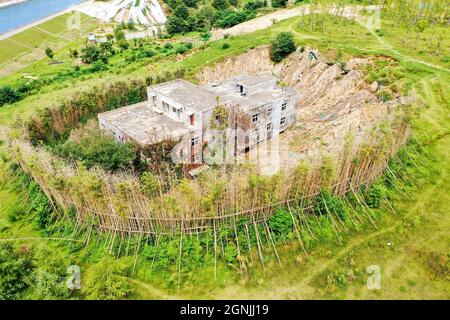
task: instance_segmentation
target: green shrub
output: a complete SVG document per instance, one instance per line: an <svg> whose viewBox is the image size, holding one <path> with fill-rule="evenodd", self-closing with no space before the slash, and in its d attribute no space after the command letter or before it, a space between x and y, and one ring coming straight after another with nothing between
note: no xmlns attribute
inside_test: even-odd
<svg viewBox="0 0 450 320"><path fill-rule="evenodd" d="M126 265L110 256L104 256L99 262L90 268L86 274L83 290L87 295L87 299L98 300L115 300L124 299L132 293L132 289L127 278L127 270Z"/></svg>
<svg viewBox="0 0 450 320"><path fill-rule="evenodd" d="M52 59L54 58L54 54L53 50L49 47L48 46L45 50L45 52L48 58Z"/></svg>
<svg viewBox="0 0 450 320"><path fill-rule="evenodd" d="M69 297L70 291L67 286L65 282L65 278L55 273L51 273L41 269L39 269L34 272L32 279L33 279L33 298L42 300L64 299Z"/></svg>
<svg viewBox="0 0 450 320"><path fill-rule="evenodd" d="M183 54L189 50L183 45L180 45L182 46L178 46L175 50L175 53L179 54Z"/></svg>
<svg viewBox="0 0 450 320"><path fill-rule="evenodd" d="M281 61L288 55L296 50L296 46L293 34L289 32L280 32L277 36L272 42L271 46L270 51L271 60L277 63Z"/></svg>
<svg viewBox="0 0 450 320"><path fill-rule="evenodd" d="M152 262L154 258L155 259L153 267L156 270L166 270L172 266L174 266L177 264L179 257L179 248L180 242L179 238L170 239L166 238L160 238L158 246L147 244L142 251L142 255Z"/></svg>
<svg viewBox="0 0 450 320"><path fill-rule="evenodd" d="M125 40L125 35L124 31L120 29L116 29L114 33L114 38L115 36L116 41L120 41Z"/></svg>
<svg viewBox="0 0 450 320"><path fill-rule="evenodd" d="M95 61L92 65L90 69L93 72L97 72L107 70L108 68L107 64L106 64L102 61Z"/></svg>
<svg viewBox="0 0 450 320"><path fill-rule="evenodd" d="M159 180L155 175L150 172L144 172L141 177L141 181L143 190L148 196L152 197L157 195L160 189L160 184Z"/></svg>
<svg viewBox="0 0 450 320"><path fill-rule="evenodd" d="M82 62L89 64L93 63L94 61L98 61L100 58L101 52L100 48L94 45L88 45L81 48L81 58Z"/></svg>
<svg viewBox="0 0 450 320"><path fill-rule="evenodd" d="M239 11L225 10L220 12L219 17L216 22L216 26L223 28L229 28L233 26L256 17L256 12L254 11L243 10Z"/></svg>
<svg viewBox="0 0 450 320"><path fill-rule="evenodd" d="M228 8L230 5L228 1L229 0L213 0L212 5L215 9L219 10L223 10Z"/></svg>
<svg viewBox="0 0 450 320"><path fill-rule="evenodd" d="M56 299L67 299L70 295L70 291L66 284L68 262L64 261L63 257L55 253L55 251L43 246L38 249L34 257L34 263L36 268L32 275L32 285L33 291L31 296L35 299L45 300Z"/></svg>
<svg viewBox="0 0 450 320"><path fill-rule="evenodd" d="M101 133L99 135L94 134L84 137L78 142L68 141L61 145L55 147L55 151L58 155L75 160L80 161L89 168L97 165L108 171L115 171L128 168L136 160L137 155L132 144L126 143L121 143L106 135Z"/></svg>
<svg viewBox="0 0 450 320"><path fill-rule="evenodd" d="M137 56L138 59L148 58L152 57L156 54L153 50L149 49L144 49L140 51Z"/></svg>
<svg viewBox="0 0 450 320"><path fill-rule="evenodd" d="M226 49L230 48L230 45L227 43L223 43L222 48L223 49L225 50Z"/></svg>
<svg viewBox="0 0 450 320"><path fill-rule="evenodd" d="M31 263L22 257L18 255L11 242L2 242L0 246L0 300L11 300L18 299L22 291L28 287L27 279L32 269Z"/></svg>
<svg viewBox="0 0 450 320"><path fill-rule="evenodd" d="M256 10L267 6L267 0L251 0L244 5L244 9L249 10Z"/></svg>
<svg viewBox="0 0 450 320"><path fill-rule="evenodd" d="M326 191L322 191L316 198L316 204L315 202L314 212L321 215L332 214L336 214L340 217L345 219L347 216L347 212L340 200L337 196L333 196L330 192Z"/></svg>
<svg viewBox="0 0 450 320"><path fill-rule="evenodd" d="M122 51L124 51L128 49L130 45L128 41L124 39L117 41L117 44Z"/></svg>
<svg viewBox="0 0 450 320"><path fill-rule="evenodd" d="M19 91L18 91L14 89L10 86L5 86L0 88L0 106L1 106L5 104L10 104L20 100L22 96Z"/></svg>
<svg viewBox="0 0 450 320"><path fill-rule="evenodd" d="M224 251L225 255L224 257L226 262L228 263L232 263L236 261L238 255L237 246L232 243L228 243Z"/></svg>
<svg viewBox="0 0 450 320"><path fill-rule="evenodd" d="M200 8L195 18L196 18L197 24L197 28L209 28L214 25L215 22L217 18L216 19L217 12L215 8L210 5L205 5Z"/></svg>
<svg viewBox="0 0 450 320"><path fill-rule="evenodd" d="M381 204L381 203L386 197L388 192L386 187L382 184L373 184L364 194L365 201L370 208L378 208Z"/></svg>

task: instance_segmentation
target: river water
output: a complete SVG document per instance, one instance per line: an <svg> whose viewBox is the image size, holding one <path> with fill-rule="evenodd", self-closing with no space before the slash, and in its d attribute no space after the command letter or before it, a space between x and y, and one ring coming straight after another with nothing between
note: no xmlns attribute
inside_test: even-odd
<svg viewBox="0 0 450 320"><path fill-rule="evenodd" d="M85 0L31 0L1 8L0 9L0 34L1 34L14 29L25 25L50 15L64 10L76 4L83 2Z"/></svg>

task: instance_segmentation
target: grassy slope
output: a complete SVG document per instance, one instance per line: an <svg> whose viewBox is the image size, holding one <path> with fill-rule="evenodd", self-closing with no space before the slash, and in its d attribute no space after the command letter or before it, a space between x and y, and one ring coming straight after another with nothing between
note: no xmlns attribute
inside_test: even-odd
<svg viewBox="0 0 450 320"><path fill-rule="evenodd" d="M416 134L427 146L427 152L433 155L432 165L440 169L440 174L423 180L420 188L410 189L410 199L398 198L395 204L399 215L384 211L377 230L368 230L363 233L348 235L343 245L321 246L312 252L308 260L299 265L294 262L298 249L283 250L284 269L273 266L264 275L260 274L259 281L243 286L234 281L232 274L226 285L210 282L178 293L157 288L138 279L131 280L137 291L134 297L141 298L335 298L450 298L449 285L444 279L437 277L424 256L429 252L438 252L445 255L448 251L449 207L448 187L450 180L448 169L448 153L450 149L449 126L449 73L398 56L407 84L423 101L420 118L416 120ZM316 46L324 50L328 49L331 56L336 48L352 54L373 53L397 55L383 48L376 39L357 26L349 26L344 30L332 30L326 34L297 28L298 19L291 19L277 24L272 28L254 33L212 43L208 49L194 53L191 57L177 64L170 62L159 64L157 68L177 68L179 64L190 69L191 75L203 65L243 51L253 46L268 43L273 35L282 30L293 30L299 42L309 46ZM40 237L29 223L9 224L5 218L10 210L20 210L20 197L4 182L0 192L0 226L3 237ZM36 108L73 91L72 87L25 99L17 104L0 109L0 123L10 124L15 115L26 116ZM366 290L364 268L372 264L380 265L382 272L382 290ZM326 286L328 276L332 273L344 273L351 270L359 274L356 280L344 286ZM412 47L393 44L400 53L418 59L423 59ZM24 241L36 245L50 245L63 254L67 250L48 241ZM76 83L87 87L115 76L106 74L102 80L91 79ZM138 68L129 74L124 74L117 77L131 77L144 74L145 68ZM404 30L388 30L389 39L405 34ZM220 49L223 41L230 43L232 48L226 50ZM433 58L432 62L445 67L445 62ZM89 263L84 263L83 268L89 268Z"/></svg>

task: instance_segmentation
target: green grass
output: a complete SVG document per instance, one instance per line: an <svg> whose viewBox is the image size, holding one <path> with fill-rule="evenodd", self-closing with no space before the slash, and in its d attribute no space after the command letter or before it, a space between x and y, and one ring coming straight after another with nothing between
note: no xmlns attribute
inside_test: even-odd
<svg viewBox="0 0 450 320"><path fill-rule="evenodd" d="M362 232L346 234L341 245L323 243L310 252L307 260L295 261L301 250L293 243L280 249L283 269L279 268L273 258L264 273L256 263L250 280L244 284L240 284L238 272L221 265L218 271L218 280L213 280L211 267L199 271L205 281L180 289L168 289L158 281L158 275L148 276L149 264L138 258L137 273L129 279L135 289L134 298L142 299L193 298L220 298L227 299L244 298L315 299L319 298L394 299L448 299L450 295L450 282L441 276L433 258L437 256L448 260L450 220L448 216L450 209L449 187L450 183L448 156L450 149L450 102L450 73L442 69L449 66L443 57L450 52L442 52L441 56L430 55L431 45L425 41L415 42L415 37L402 28L396 28L387 20L382 25L383 37L393 48L386 48L372 35L359 25L353 24L338 28L329 28L327 33L309 30L299 26L300 18L294 18L278 23L271 28L210 43L207 48L197 51L182 62L175 62L173 57L155 64L156 71L173 70L181 67L186 68L190 77L203 67L262 44L269 44L271 39L280 31L292 30L299 45L316 47L331 59L344 61L352 56L387 55L396 59L396 65L373 69L375 79L383 77L402 84L402 88L415 96L417 107L413 130L425 149L425 154L422 159L426 164L411 174L416 185L403 184L399 185L408 195L407 199L398 195L393 198L396 215L387 209L378 209L380 218L377 222L377 229L367 229ZM125 68L121 74L106 72L85 80L74 80L69 83L49 86L38 95L29 97L14 105L0 108L0 124L10 125L17 116L26 118L36 110L76 91L116 80L148 75L147 67L136 64ZM30 222L9 223L6 217L14 210L20 210L20 196L9 186L8 181L2 181L0 193L0 237L40 237L39 232L33 229ZM77 253L72 258L87 271L103 252L94 240L88 248ZM366 267L370 265L378 265L381 269L381 290L368 290L366 286L367 275ZM38 245L49 246L56 252L67 255L67 247L48 241L20 241L21 245L34 246ZM49 73L54 71L46 63L38 62L28 67L35 72L40 68ZM223 51L222 46L225 40L231 47ZM447 38L443 47L448 51L449 45ZM356 277L348 280L349 272ZM343 283L338 280L343 277L348 279ZM432 67L431 63L441 68Z"/></svg>

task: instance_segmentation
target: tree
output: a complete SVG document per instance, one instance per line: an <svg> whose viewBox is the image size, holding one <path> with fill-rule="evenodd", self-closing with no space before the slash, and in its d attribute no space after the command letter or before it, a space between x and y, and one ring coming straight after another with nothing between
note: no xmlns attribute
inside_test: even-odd
<svg viewBox="0 0 450 320"><path fill-rule="evenodd" d="M33 296L36 299L43 300L60 299L64 299L69 297L70 291L66 285L64 278L59 275L55 273L51 273L41 269L38 269L33 275L33 285L34 289Z"/></svg>
<svg viewBox="0 0 450 320"><path fill-rule="evenodd" d="M216 15L217 11L211 6L210 5L206 5L206 6L201 7L198 12L196 17L197 21L197 26L202 28L207 27L207 28L211 27L214 23L216 19Z"/></svg>
<svg viewBox="0 0 450 320"><path fill-rule="evenodd" d="M46 300L55 299L64 299L69 297L70 291L66 284L67 269L68 262L64 260L63 256L59 255L55 252L45 247L40 247L37 251L34 257L34 264L36 268L32 275L33 284L32 282L33 291L32 295L34 299Z"/></svg>
<svg viewBox="0 0 450 320"><path fill-rule="evenodd" d="M117 42L117 44L121 50L127 50L129 47L129 42L127 40L123 39Z"/></svg>
<svg viewBox="0 0 450 320"><path fill-rule="evenodd" d="M48 58L49 57L51 59L55 58L54 57L54 53L53 50L49 47L48 46L45 50L45 52Z"/></svg>
<svg viewBox="0 0 450 320"><path fill-rule="evenodd" d="M94 135L81 138L79 142L68 141L65 143L56 147L55 152L62 156L76 160L82 161L87 167L91 167L97 165L108 171L114 171L128 168L130 164L136 160L137 156L133 146L127 143L121 143L108 136L103 134L95 135Z"/></svg>
<svg viewBox="0 0 450 320"><path fill-rule="evenodd" d="M260 8L266 7L267 5L267 0L251 0L245 4L244 7L245 10L256 10Z"/></svg>
<svg viewBox="0 0 450 320"><path fill-rule="evenodd" d="M100 261L89 269L86 276L84 291L87 293L87 299L100 300L116 300L125 298L133 292L126 277L126 267L124 264L110 256L104 256Z"/></svg>
<svg viewBox="0 0 450 320"><path fill-rule="evenodd" d="M174 15L179 18L185 19L189 17L189 11L187 7L188 6L183 5L179 5L174 11Z"/></svg>
<svg viewBox="0 0 450 320"><path fill-rule="evenodd" d="M184 0L184 3L186 6L194 8L197 7L197 0Z"/></svg>
<svg viewBox="0 0 450 320"><path fill-rule="evenodd" d="M91 68L90 68L92 72L95 72L104 71L108 69L107 62L106 60L106 63L102 60L98 60L98 61L93 62Z"/></svg>
<svg viewBox="0 0 450 320"><path fill-rule="evenodd" d="M103 55L114 54L114 50L112 44L113 43L107 42L102 42L104 43L100 43L100 50Z"/></svg>
<svg viewBox="0 0 450 320"><path fill-rule="evenodd" d="M116 41L125 40L125 33L124 31L120 29L116 29L114 34Z"/></svg>
<svg viewBox="0 0 450 320"><path fill-rule="evenodd" d="M179 17L175 15L172 15L168 17L166 24L167 32L170 34L174 34L187 32L189 29L189 27L185 20L185 19Z"/></svg>
<svg viewBox="0 0 450 320"><path fill-rule="evenodd" d="M93 45L88 45L86 46L81 48L81 59L84 63L91 64L91 63L100 59L100 50L97 46Z"/></svg>
<svg viewBox="0 0 450 320"><path fill-rule="evenodd" d="M158 179L155 175L150 172L147 171L142 174L141 178L141 182L143 189L143 190L149 197L153 197L156 196L160 189L160 183Z"/></svg>
<svg viewBox="0 0 450 320"><path fill-rule="evenodd" d="M77 49L69 49L69 53L71 57L75 59L78 58L79 53Z"/></svg>
<svg viewBox="0 0 450 320"><path fill-rule="evenodd" d="M277 63L284 59L288 55L296 50L296 45L294 39L293 34L289 32L280 32L277 36L272 42L270 50L270 54L271 60Z"/></svg>
<svg viewBox="0 0 450 320"><path fill-rule="evenodd" d="M5 86L0 88L0 106L4 105L5 104L10 104L15 102L21 99L22 95L18 91L14 89L10 86Z"/></svg>
<svg viewBox="0 0 450 320"><path fill-rule="evenodd" d="M228 8L229 7L229 3L228 0L213 0L212 6L216 9L219 10L224 10Z"/></svg>
<svg viewBox="0 0 450 320"><path fill-rule="evenodd" d="M231 11L231 12L227 14L222 18L218 20L217 19L216 25L222 28L228 28L238 24L247 20L255 16L253 11Z"/></svg>

